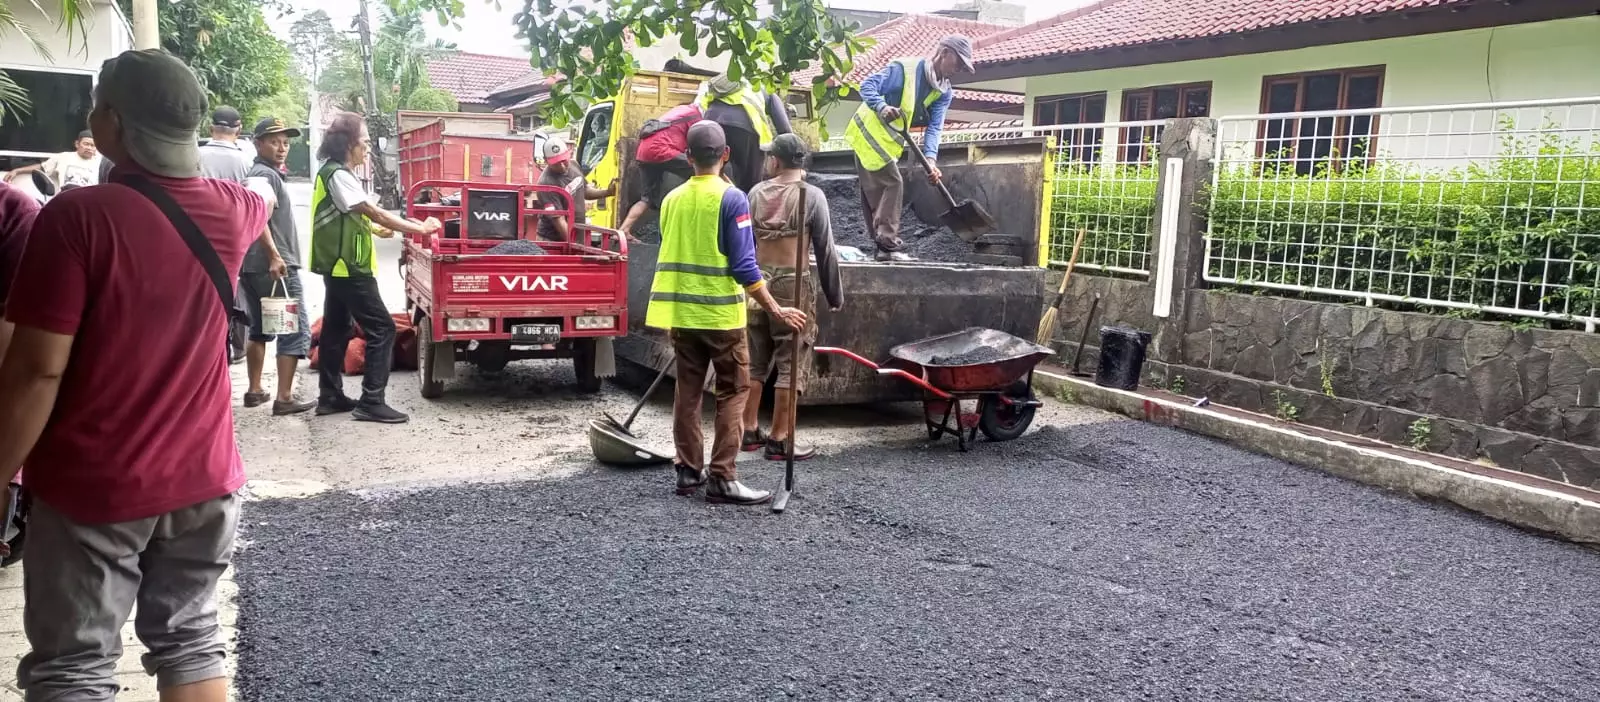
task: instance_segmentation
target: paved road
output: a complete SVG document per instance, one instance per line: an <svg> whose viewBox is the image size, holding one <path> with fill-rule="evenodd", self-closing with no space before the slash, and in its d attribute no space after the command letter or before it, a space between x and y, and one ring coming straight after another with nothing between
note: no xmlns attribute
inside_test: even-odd
<svg viewBox="0 0 1600 702"><path fill-rule="evenodd" d="M241 445L258 496L312 484L331 490L307 499L267 499L250 504L239 562L239 689L243 700L733 700L756 699L1559 700L1600 699L1591 663L1600 641L1600 555L1459 512L1359 486L1184 434L1078 408L1050 406L1027 438L957 454L950 443L929 445L906 408L809 410L803 426L826 454L804 468L805 499L783 518L672 497L667 472L600 469L589 460L583 422L602 411L625 414L637 396L612 385L597 396L578 395L564 362L526 362L489 376L466 368L441 401L420 400L412 374L396 375L390 397L415 416L404 428L363 425L340 418L273 418L260 411L236 409ZM647 406L635 427L664 446L670 434L666 392ZM746 459L742 471L759 487L777 483L777 467Z"/></svg>
<svg viewBox="0 0 1600 702"><path fill-rule="evenodd" d="M505 420L500 436L448 431L454 420L387 430L400 455L373 448L365 431L317 442L321 466L360 465L377 482L429 473L418 465L422 433L435 437L431 456L460 473L424 489L370 488L252 504L240 560L240 689L243 700L736 700L753 699L1568 700L1600 698L1590 654L1600 649L1600 555L1445 508L1419 503L1168 430L1083 412L1053 409L1050 427L1007 445L982 445L963 457L950 444L928 445L905 423L875 429L861 416L824 416L830 456L805 467L805 499L783 518L672 497L666 471L626 472L595 467L564 438L587 412L627 396L575 401L554 388L485 408L478 399L458 405L478 421ZM520 482L460 485L484 460L497 478L531 478ZM772 486L777 468L751 462L743 468L753 483ZM661 408L652 408L646 435L661 437Z"/></svg>

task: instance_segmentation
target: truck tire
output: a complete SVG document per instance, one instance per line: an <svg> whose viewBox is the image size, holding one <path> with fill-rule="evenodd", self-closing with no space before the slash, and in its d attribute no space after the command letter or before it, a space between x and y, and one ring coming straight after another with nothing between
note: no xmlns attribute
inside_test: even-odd
<svg viewBox="0 0 1600 702"><path fill-rule="evenodd" d="M584 393L595 393L600 391L602 382L596 373L597 341L593 338L573 340L574 353L573 362L579 390Z"/></svg>
<svg viewBox="0 0 1600 702"><path fill-rule="evenodd" d="M420 380L420 395L426 399L437 399L443 396L443 380L435 380L434 358L439 352L440 347L449 348L450 344L439 344L432 342L433 334L431 316L422 316L417 326L418 336L417 351Z"/></svg>
<svg viewBox="0 0 1600 702"><path fill-rule="evenodd" d="M987 396L981 402L980 415L978 429L991 441L1009 441L1022 436L1030 426L1036 413L1036 407L1006 404L1000 400L998 396ZM1006 396L1017 399L1032 399L1027 383L1019 381L1004 392Z"/></svg>

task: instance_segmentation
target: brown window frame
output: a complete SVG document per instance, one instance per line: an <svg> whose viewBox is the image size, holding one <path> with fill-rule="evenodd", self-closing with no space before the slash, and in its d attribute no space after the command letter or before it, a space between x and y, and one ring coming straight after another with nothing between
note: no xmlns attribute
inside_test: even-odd
<svg viewBox="0 0 1600 702"><path fill-rule="evenodd" d="M1187 114L1187 97L1193 92L1203 90L1207 95L1204 114L1191 116L1200 117L1209 117L1214 93L1212 80L1186 83L1158 85L1125 90L1121 94L1120 116L1122 122L1142 122L1168 118L1158 118L1150 116L1154 111L1157 91L1173 90L1177 92L1178 112L1173 118L1191 117ZM1155 142L1159 143L1163 130L1162 126L1130 127L1122 129L1119 138L1121 146L1121 163L1137 163L1149 161L1151 156L1145 144L1146 136L1152 137ZM1130 98L1146 97L1146 116L1137 116L1130 114Z"/></svg>
<svg viewBox="0 0 1600 702"><path fill-rule="evenodd" d="M1270 102L1274 86L1292 83L1296 85L1295 108L1291 113L1323 110L1305 110L1307 80L1317 76L1338 75L1340 83L1336 110L1375 109L1383 107L1383 94L1386 81L1386 64L1381 64L1268 75L1261 78L1260 113L1264 115L1279 114L1271 111ZM1338 170L1353 162L1364 161L1369 163L1375 160L1380 129L1380 116L1374 115L1366 118L1368 122L1364 136L1351 137L1352 122L1362 118L1345 116L1335 117L1329 140L1343 149L1344 155L1336 158L1313 156L1303 158L1294 153L1286 160L1295 164L1297 171L1312 171L1319 162L1328 162L1333 169ZM1269 117L1262 119L1258 128L1257 159L1267 159L1269 142L1292 144L1289 148L1297 150L1305 140L1300 135L1300 130L1308 118L1274 120ZM1375 104L1370 107L1349 108L1349 90L1352 79L1376 77ZM1269 137L1269 128L1273 122L1282 122L1284 129L1277 137ZM1363 154L1358 157L1350 155L1357 139L1364 140ZM1314 134L1312 140L1324 138Z"/></svg>
<svg viewBox="0 0 1600 702"><path fill-rule="evenodd" d="M1106 122L1109 103L1107 91L1090 91L1037 97L1033 102L1032 126L1064 126L1102 124ZM1083 163L1093 163L1098 161L1103 140L1103 130L1064 130L1061 149L1071 161ZM1071 122L1052 121L1048 124L1040 124L1039 119L1041 106L1046 104L1052 105L1074 99L1079 100L1079 121ZM1102 117L1099 121L1088 121L1089 103L1096 98L1100 100Z"/></svg>

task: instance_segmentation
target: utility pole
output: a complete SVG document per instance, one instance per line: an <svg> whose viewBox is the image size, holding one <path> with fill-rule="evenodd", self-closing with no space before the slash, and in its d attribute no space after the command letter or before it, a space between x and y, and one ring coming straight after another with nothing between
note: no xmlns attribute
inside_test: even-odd
<svg viewBox="0 0 1600 702"><path fill-rule="evenodd" d="M160 0L132 0L132 26L134 37L134 48L140 50L160 48L158 6Z"/></svg>
<svg viewBox="0 0 1600 702"><path fill-rule="evenodd" d="M362 59L366 96L365 110L369 133L372 138L370 161L374 177L374 188L385 208L398 206L394 183L389 172L384 146L386 136L392 139L385 114L381 110L374 78L372 42L367 0L360 0L357 22Z"/></svg>

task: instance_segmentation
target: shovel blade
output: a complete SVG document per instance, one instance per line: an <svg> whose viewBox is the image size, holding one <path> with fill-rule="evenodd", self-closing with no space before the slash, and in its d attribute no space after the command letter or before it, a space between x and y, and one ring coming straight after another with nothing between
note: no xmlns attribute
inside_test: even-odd
<svg viewBox="0 0 1600 702"><path fill-rule="evenodd" d="M996 231L997 224L993 217L979 204L970 200L962 200L957 203L941 217L945 224L967 242L975 242L984 235Z"/></svg>
<svg viewBox="0 0 1600 702"><path fill-rule="evenodd" d="M639 438L624 430L609 417L605 419L591 420L588 433L592 451L598 461L605 464L623 466L643 466L664 464L673 461L672 457L656 451L642 443Z"/></svg>
<svg viewBox="0 0 1600 702"><path fill-rule="evenodd" d="M788 503L793 492L785 487L779 489L775 494L771 503L770 509L773 514L782 514L786 511Z"/></svg>

